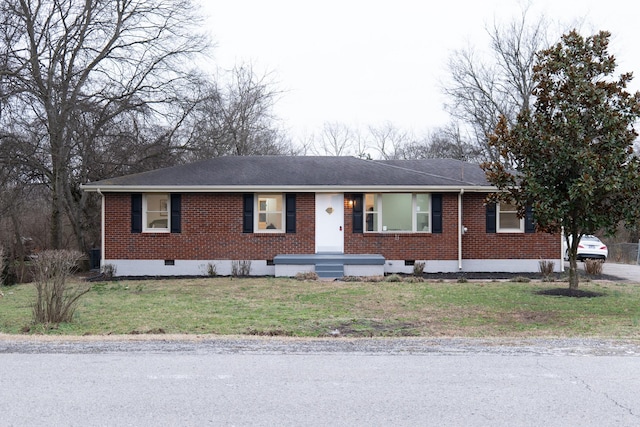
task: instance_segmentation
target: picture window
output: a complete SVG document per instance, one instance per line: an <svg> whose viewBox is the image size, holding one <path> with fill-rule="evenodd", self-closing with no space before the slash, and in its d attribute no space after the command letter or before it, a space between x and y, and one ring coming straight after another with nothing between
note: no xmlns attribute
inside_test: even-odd
<svg viewBox="0 0 640 427"><path fill-rule="evenodd" d="M364 227L365 232L389 232L393 233L402 232L431 232L431 226L430 222L431 214L430 193L384 193L382 194L365 194L364 201L365 214L364 219L365 222Z"/></svg>

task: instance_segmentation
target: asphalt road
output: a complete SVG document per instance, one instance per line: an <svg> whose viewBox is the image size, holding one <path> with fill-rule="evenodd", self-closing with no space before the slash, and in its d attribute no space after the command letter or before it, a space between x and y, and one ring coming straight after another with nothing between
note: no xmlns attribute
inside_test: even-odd
<svg viewBox="0 0 640 427"><path fill-rule="evenodd" d="M0 426L204 426L414 426L418 425L459 426L640 426L640 343L596 340L525 340L411 339L382 340L209 339L125 341L119 339L58 341L0 338Z"/></svg>

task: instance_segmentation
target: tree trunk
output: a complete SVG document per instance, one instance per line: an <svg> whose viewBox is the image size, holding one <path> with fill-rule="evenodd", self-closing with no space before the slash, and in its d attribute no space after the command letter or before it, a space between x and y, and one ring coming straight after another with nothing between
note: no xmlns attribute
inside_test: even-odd
<svg viewBox="0 0 640 427"><path fill-rule="evenodd" d="M19 222L15 208L11 210L10 216L14 230L15 241L13 256L10 262L13 262L16 283L25 283L25 261L26 253L23 241Z"/></svg>
<svg viewBox="0 0 640 427"><path fill-rule="evenodd" d="M50 244L52 249L61 249L63 228L63 214L64 212L61 198L65 196L62 192L62 186L60 173L54 169L53 176L52 195L51 218L51 240Z"/></svg>
<svg viewBox="0 0 640 427"><path fill-rule="evenodd" d="M579 280L579 274L577 266L577 260L575 254L570 255L569 278L569 288L571 292L578 290Z"/></svg>
<svg viewBox="0 0 640 427"><path fill-rule="evenodd" d="M573 292L577 291L579 283L579 273L577 265L577 255L579 243L583 233L579 233L575 226L571 233L572 239L570 244L568 247L568 252L570 265L569 270L569 285L570 293L573 294Z"/></svg>
<svg viewBox="0 0 640 427"><path fill-rule="evenodd" d="M87 193L81 195L79 200L75 200L71 191L70 185L66 185L64 194L65 198L65 211L70 223L76 242L77 250L83 253L88 253L89 247L87 247L84 233L83 218L83 211L86 205Z"/></svg>

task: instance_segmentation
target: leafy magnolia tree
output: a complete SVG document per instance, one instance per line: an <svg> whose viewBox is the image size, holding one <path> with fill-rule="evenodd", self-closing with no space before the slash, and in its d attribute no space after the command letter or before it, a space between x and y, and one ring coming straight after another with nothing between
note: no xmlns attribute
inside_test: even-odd
<svg viewBox="0 0 640 427"><path fill-rule="evenodd" d="M634 141L637 135L633 127L640 114L640 93L631 94L625 90L632 77L631 73L613 76L616 66L615 58L608 53L610 33L604 32L585 38L574 30L562 37L558 44L540 52L534 69L535 99L531 109L522 112L513 127L502 117L489 143L515 165L515 171L508 170L500 160L482 164L489 181L503 192L494 195L495 199L516 201L523 215L525 206L532 205L538 229L556 234L564 229L570 263L570 290L575 290L578 286L576 255L581 236L601 230L611 234L620 220L632 221L640 216L640 161L633 151Z"/></svg>

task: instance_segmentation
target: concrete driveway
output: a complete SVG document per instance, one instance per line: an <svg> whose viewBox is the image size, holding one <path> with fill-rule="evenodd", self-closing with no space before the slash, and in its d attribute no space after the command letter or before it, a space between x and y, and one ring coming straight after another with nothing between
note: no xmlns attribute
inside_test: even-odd
<svg viewBox="0 0 640 427"><path fill-rule="evenodd" d="M603 274L620 280L640 284L640 265L624 264L620 264L608 262L605 262L603 266ZM580 270L584 270L584 262L578 262L578 267ZM569 269L569 263L565 261L565 269Z"/></svg>

